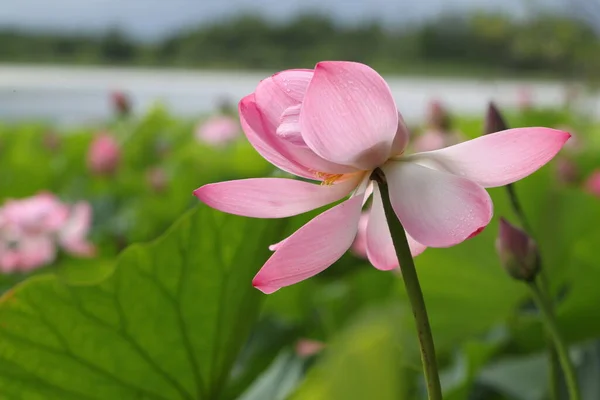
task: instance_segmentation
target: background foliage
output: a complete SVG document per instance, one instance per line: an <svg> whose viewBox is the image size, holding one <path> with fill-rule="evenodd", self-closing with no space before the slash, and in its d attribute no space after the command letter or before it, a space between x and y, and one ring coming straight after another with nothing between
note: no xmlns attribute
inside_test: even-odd
<svg viewBox="0 0 600 400"><path fill-rule="evenodd" d="M96 259L77 259L65 256L32 276L16 274L0 277L4 293L0 303L0 398L5 399L322 399L415 399L424 395L413 323L400 277L394 272L380 272L350 253L319 276L265 297L251 287L251 278L270 254L267 248L312 216L303 215L282 220L257 220L226 215L199 205L191 191L204 183L236 178L267 176L275 172L243 139L223 147L210 147L194 141L192 122L175 119L158 106L141 118L119 118L105 125L57 132L42 123L0 126L0 200L23 197L48 189L66 200L90 200L94 209L93 240L101 249ZM432 322L447 399L547 399L547 369L544 335L536 312L524 289L503 272L493 248L500 215L516 222L503 187L491 190L496 214L490 226L477 237L451 249L429 249L416 260ZM582 115L566 110L527 109L507 115L510 126L569 126L583 145L577 150L564 149L559 158L574 161L578 174L568 182L557 178L558 159L515 186L542 250L544 266L556 300L560 325L575 357L586 400L600 398L596 371L600 371L600 295L596 287L600 271L595 252L600 238L600 200L582 190L582 181L599 165L600 127ZM111 130L119 139L124 152L122 165L114 177L99 177L86 170L86 152L96 130ZM454 126L469 137L478 137L484 126L480 117L456 117ZM148 183L147 171L157 167L166 171L167 185L160 190ZM306 340L319 341L321 350L310 356L297 347Z"/></svg>

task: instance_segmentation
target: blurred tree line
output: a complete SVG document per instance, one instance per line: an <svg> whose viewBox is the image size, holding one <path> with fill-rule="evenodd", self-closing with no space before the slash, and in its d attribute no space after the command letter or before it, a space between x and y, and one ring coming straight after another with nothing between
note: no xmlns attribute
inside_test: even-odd
<svg viewBox="0 0 600 400"><path fill-rule="evenodd" d="M499 14L478 13L467 16L446 15L422 24L393 28L385 27L375 21L357 25L339 25L331 18L318 15L303 15L285 23L277 23L254 16L245 16L184 31L155 43L141 43L114 29L99 37L58 34L22 32L11 30L0 31L0 62L43 62L88 64L261 69L281 69L293 67L312 67L316 61L328 59L345 59L365 62L384 72L455 73L469 74L478 70L503 74L517 73L566 77L592 77L600 71L600 37L589 25L565 16L547 14L539 15L532 19L515 19Z"/></svg>

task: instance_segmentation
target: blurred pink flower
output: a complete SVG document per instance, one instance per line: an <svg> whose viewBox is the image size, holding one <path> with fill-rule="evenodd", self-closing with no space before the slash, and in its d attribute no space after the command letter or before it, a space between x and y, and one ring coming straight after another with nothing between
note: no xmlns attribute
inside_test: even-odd
<svg viewBox="0 0 600 400"><path fill-rule="evenodd" d="M400 116L388 85L379 74L366 65L352 62L321 62L312 70L290 70L281 72L260 82L255 92L242 99L239 108L243 130L254 148L271 163L285 171L321 184L282 178L247 179L205 185L195 191L195 195L209 206L232 214L261 218L281 218L299 214L343 199L347 199L319 215L274 247L275 251L253 280L253 285L266 294L313 276L333 264L350 248L357 234L362 207L373 185L373 199L368 219L366 240L369 260L377 269L388 270L398 266L383 208L380 189L372 177L374 173L381 179L383 174L389 187L390 201L410 240L424 247L449 247L476 235L488 224L492 216L492 201L484 188L505 185L527 176L551 160L570 137L568 133L546 128L526 128L505 130L436 151L404 155L409 133Z"/></svg>
<svg viewBox="0 0 600 400"><path fill-rule="evenodd" d="M89 257L95 255L96 250L94 245L87 241L87 236L91 225L92 213L91 206L86 202L78 202L71 207L69 218L58 231L58 244L69 253L75 255Z"/></svg>
<svg viewBox="0 0 600 400"><path fill-rule="evenodd" d="M91 216L91 209L87 203L79 203L72 207L62 203L53 195L48 193L43 193L29 198L18 200L8 200L0 210L0 270L4 272L27 271L49 264L54 260L59 245L69 253L82 256L90 256L94 254L95 248L85 240L89 227Z"/></svg>
<svg viewBox="0 0 600 400"><path fill-rule="evenodd" d="M586 191L600 198L600 170L595 170L587 179L585 182L584 186Z"/></svg>
<svg viewBox="0 0 600 400"><path fill-rule="evenodd" d="M96 174L113 174L119 166L121 157L121 150L119 144L113 136L105 132L101 132L94 138L89 148L87 158L89 169Z"/></svg>
<svg viewBox="0 0 600 400"><path fill-rule="evenodd" d="M297 356L298 355L301 357L309 357L319 353L325 348L325 344L319 341L308 339L299 339L297 342L295 348Z"/></svg>
<svg viewBox="0 0 600 400"><path fill-rule="evenodd" d="M564 157L556 159L555 170L557 179L561 182L567 184L575 183L578 179L579 174L578 169L575 163L569 159Z"/></svg>
<svg viewBox="0 0 600 400"><path fill-rule="evenodd" d="M456 132L452 132L436 130L429 130L416 138L412 148L416 152L423 152L436 150L456 144L460 143L462 139L461 135Z"/></svg>
<svg viewBox="0 0 600 400"><path fill-rule="evenodd" d="M154 167L146 170L146 181L150 188L155 192L159 193L164 191L167 187L168 181L168 177L166 173L162 168L158 167Z"/></svg>
<svg viewBox="0 0 600 400"><path fill-rule="evenodd" d="M199 142L203 142L214 146L223 145L232 141L241 135L241 130L238 122L234 119L223 115L210 118L197 126L195 134L196 138Z"/></svg>
<svg viewBox="0 0 600 400"><path fill-rule="evenodd" d="M9 225L18 231L29 235L42 234L54 232L60 228L68 218L69 210L57 197L50 193L43 192L37 195L27 198L19 200L8 200L2 208L2 213L4 224Z"/></svg>

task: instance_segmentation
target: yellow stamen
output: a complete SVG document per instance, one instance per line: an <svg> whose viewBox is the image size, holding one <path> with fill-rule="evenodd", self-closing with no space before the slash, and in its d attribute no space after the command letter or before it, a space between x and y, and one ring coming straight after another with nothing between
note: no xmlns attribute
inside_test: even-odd
<svg viewBox="0 0 600 400"><path fill-rule="evenodd" d="M315 176L320 179L322 179L321 185L331 185L338 180L344 176L344 174L332 174L320 172L315 172Z"/></svg>

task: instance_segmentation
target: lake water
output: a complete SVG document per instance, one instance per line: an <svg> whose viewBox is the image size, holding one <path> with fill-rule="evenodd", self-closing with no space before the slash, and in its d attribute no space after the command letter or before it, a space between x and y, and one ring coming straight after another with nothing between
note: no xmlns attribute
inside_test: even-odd
<svg viewBox="0 0 600 400"><path fill-rule="evenodd" d="M115 89L122 90L131 96L136 112L142 112L157 101L163 102L175 115L192 117L213 111L220 99L227 98L234 102L253 91L259 81L275 71L254 72L130 69L87 67L32 66L0 65L0 119L11 121L34 118L47 120L60 124L75 124L101 120L112 114L108 94ZM454 112L483 114L488 101L493 100L503 107L516 107L525 91L533 103L545 106L561 106L565 97L565 85L557 82L532 82L501 80L435 78L386 76L402 115L409 121L421 119L431 99L440 99Z"/></svg>

